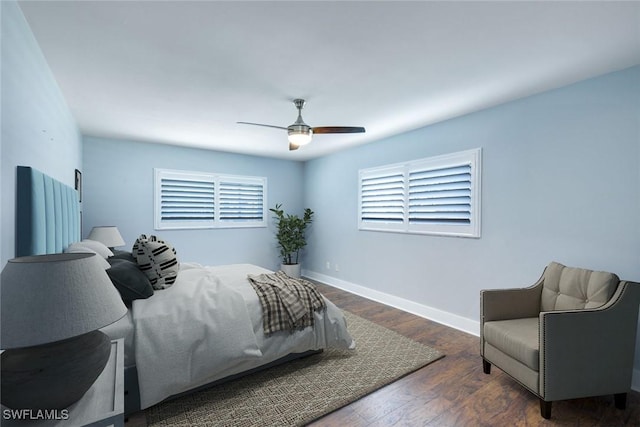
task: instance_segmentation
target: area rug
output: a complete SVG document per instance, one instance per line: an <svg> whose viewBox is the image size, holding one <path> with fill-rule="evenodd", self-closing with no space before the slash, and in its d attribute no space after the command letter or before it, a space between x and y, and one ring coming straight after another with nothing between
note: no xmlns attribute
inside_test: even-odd
<svg viewBox="0 0 640 427"><path fill-rule="evenodd" d="M350 403L442 357L441 352L407 338L395 332L346 311L348 329L355 340L357 348L353 351L329 349L320 354L297 360L220 385L151 407L145 411L149 427L188 427L227 426L231 427L298 426L306 424Z"/></svg>

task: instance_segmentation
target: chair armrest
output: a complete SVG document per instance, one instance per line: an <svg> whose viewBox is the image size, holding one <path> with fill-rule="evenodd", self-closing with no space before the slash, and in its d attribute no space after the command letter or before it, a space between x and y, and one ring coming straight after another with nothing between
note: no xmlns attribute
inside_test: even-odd
<svg viewBox="0 0 640 427"><path fill-rule="evenodd" d="M635 343L638 321L638 309L640 302L640 283L622 281L619 285L611 299L601 307L593 309L544 312L539 313L540 329L540 395L547 401L559 400L597 395L625 393L630 389L633 368Z"/></svg>
<svg viewBox="0 0 640 427"><path fill-rule="evenodd" d="M525 288L481 290L480 297L481 306L480 310L481 324L481 334L482 332L482 324L488 321L505 320L518 318L537 317L540 312L540 305L543 280L542 276L534 285Z"/></svg>

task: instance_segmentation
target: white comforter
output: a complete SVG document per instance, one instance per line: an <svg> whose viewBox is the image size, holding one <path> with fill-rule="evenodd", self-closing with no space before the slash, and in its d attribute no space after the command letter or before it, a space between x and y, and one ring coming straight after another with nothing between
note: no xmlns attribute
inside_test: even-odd
<svg viewBox="0 0 640 427"><path fill-rule="evenodd" d="M247 279L247 274L259 274L272 272L254 265L242 264L208 267L190 263L183 263L175 285L165 290L158 291L148 299L134 301L132 310L135 330L135 353L142 409L147 408L170 396L273 361L291 353L333 347L354 348L355 344L348 332L342 312L326 298L327 311L315 314L315 327L292 333L280 332L265 338L262 327L262 312L257 295Z"/></svg>

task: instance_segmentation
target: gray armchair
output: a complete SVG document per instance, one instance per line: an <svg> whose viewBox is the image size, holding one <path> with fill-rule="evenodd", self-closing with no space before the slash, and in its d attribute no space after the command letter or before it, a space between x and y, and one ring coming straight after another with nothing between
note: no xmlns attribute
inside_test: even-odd
<svg viewBox="0 0 640 427"><path fill-rule="evenodd" d="M616 408L625 409L626 395L631 386L640 293L640 284L621 280L615 274L568 267L554 262L548 265L540 279L532 287L516 289L481 290L481 319L480 338L484 372L489 375L492 363L540 398L541 416L550 418L552 401L613 394Z"/></svg>

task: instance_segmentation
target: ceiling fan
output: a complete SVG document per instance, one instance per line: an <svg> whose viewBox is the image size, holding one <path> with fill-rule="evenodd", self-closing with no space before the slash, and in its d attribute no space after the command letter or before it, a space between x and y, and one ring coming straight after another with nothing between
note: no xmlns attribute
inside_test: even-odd
<svg viewBox="0 0 640 427"><path fill-rule="evenodd" d="M274 128L288 131L289 150L297 150L300 146L308 144L311 140L313 134L361 133L365 132L365 127L359 127L332 126L316 127L311 127L304 122L301 115L301 111L305 104L305 100L301 99L296 99L292 101L298 110L298 118L294 123L287 127L247 122L238 122L236 123Z"/></svg>

